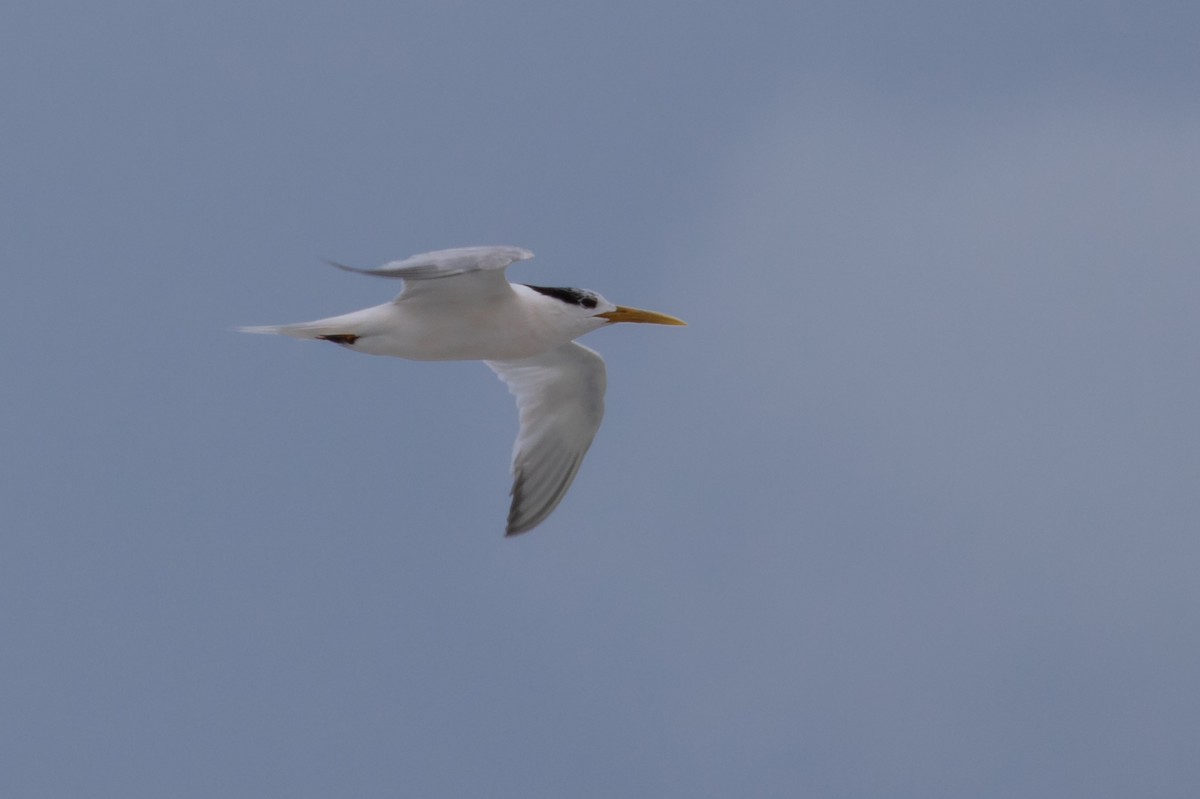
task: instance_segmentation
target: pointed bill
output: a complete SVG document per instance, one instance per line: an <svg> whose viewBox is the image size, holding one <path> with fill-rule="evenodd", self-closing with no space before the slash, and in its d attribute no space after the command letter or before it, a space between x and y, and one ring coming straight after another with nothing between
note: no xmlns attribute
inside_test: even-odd
<svg viewBox="0 0 1200 799"><path fill-rule="evenodd" d="M675 317L656 312L621 306L617 306L615 310L598 314L596 315L612 322L646 323L682 326L688 324Z"/></svg>

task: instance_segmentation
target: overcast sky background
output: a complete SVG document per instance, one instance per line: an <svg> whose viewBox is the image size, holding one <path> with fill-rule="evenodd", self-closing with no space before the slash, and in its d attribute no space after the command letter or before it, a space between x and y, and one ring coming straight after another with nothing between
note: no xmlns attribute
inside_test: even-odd
<svg viewBox="0 0 1200 799"><path fill-rule="evenodd" d="M0 794L16 797L520 796L525 797L1193 797L1200 782L1200 96L1200 5L1184 2L432 2L119 2L15 3L0 30L0 249L6 274L0 304ZM689 328L615 327L584 339L609 360L608 416L572 491L542 528L513 540L502 538L516 413L505 387L481 364L432 364L356 356L331 346L234 334L234 325L302 321L385 301L399 285L329 270L322 257L368 266L431 248L513 243L538 254L510 272L515 281L594 288L614 301L683 316Z"/></svg>

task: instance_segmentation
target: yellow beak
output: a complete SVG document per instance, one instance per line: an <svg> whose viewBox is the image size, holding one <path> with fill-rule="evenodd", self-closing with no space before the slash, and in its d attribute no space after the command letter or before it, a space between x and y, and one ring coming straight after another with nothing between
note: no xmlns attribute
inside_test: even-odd
<svg viewBox="0 0 1200 799"><path fill-rule="evenodd" d="M622 306L618 306L615 310L597 314L597 316L612 322L650 323L655 324L683 326L687 323L675 317L655 312Z"/></svg>

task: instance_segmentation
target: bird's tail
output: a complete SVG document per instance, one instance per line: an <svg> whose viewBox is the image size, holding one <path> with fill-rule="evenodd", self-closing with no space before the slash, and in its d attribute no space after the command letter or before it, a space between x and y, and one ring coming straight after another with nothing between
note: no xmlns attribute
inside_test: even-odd
<svg viewBox="0 0 1200 799"><path fill-rule="evenodd" d="M375 327L373 323L382 311L376 308L369 308L342 315L308 322L281 325L247 326L235 328L240 332L259 334L277 334L303 339L315 339L330 340L339 343L350 343L368 333Z"/></svg>
<svg viewBox="0 0 1200 799"><path fill-rule="evenodd" d="M297 338L319 338L323 333L323 327L319 327L314 323L296 323L298 324L254 326L241 326L236 328L237 332L257 334L272 334L285 335Z"/></svg>

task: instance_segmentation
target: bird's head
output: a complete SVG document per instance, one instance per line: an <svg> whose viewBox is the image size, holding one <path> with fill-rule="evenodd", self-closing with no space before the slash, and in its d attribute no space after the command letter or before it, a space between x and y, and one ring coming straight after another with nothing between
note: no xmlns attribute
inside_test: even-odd
<svg viewBox="0 0 1200 799"><path fill-rule="evenodd" d="M580 334L610 324L620 322L647 323L669 325L687 325L681 320L669 315L613 304L595 291L575 288L528 286L536 292L559 301L554 306L563 317L569 317L572 327L580 327Z"/></svg>

